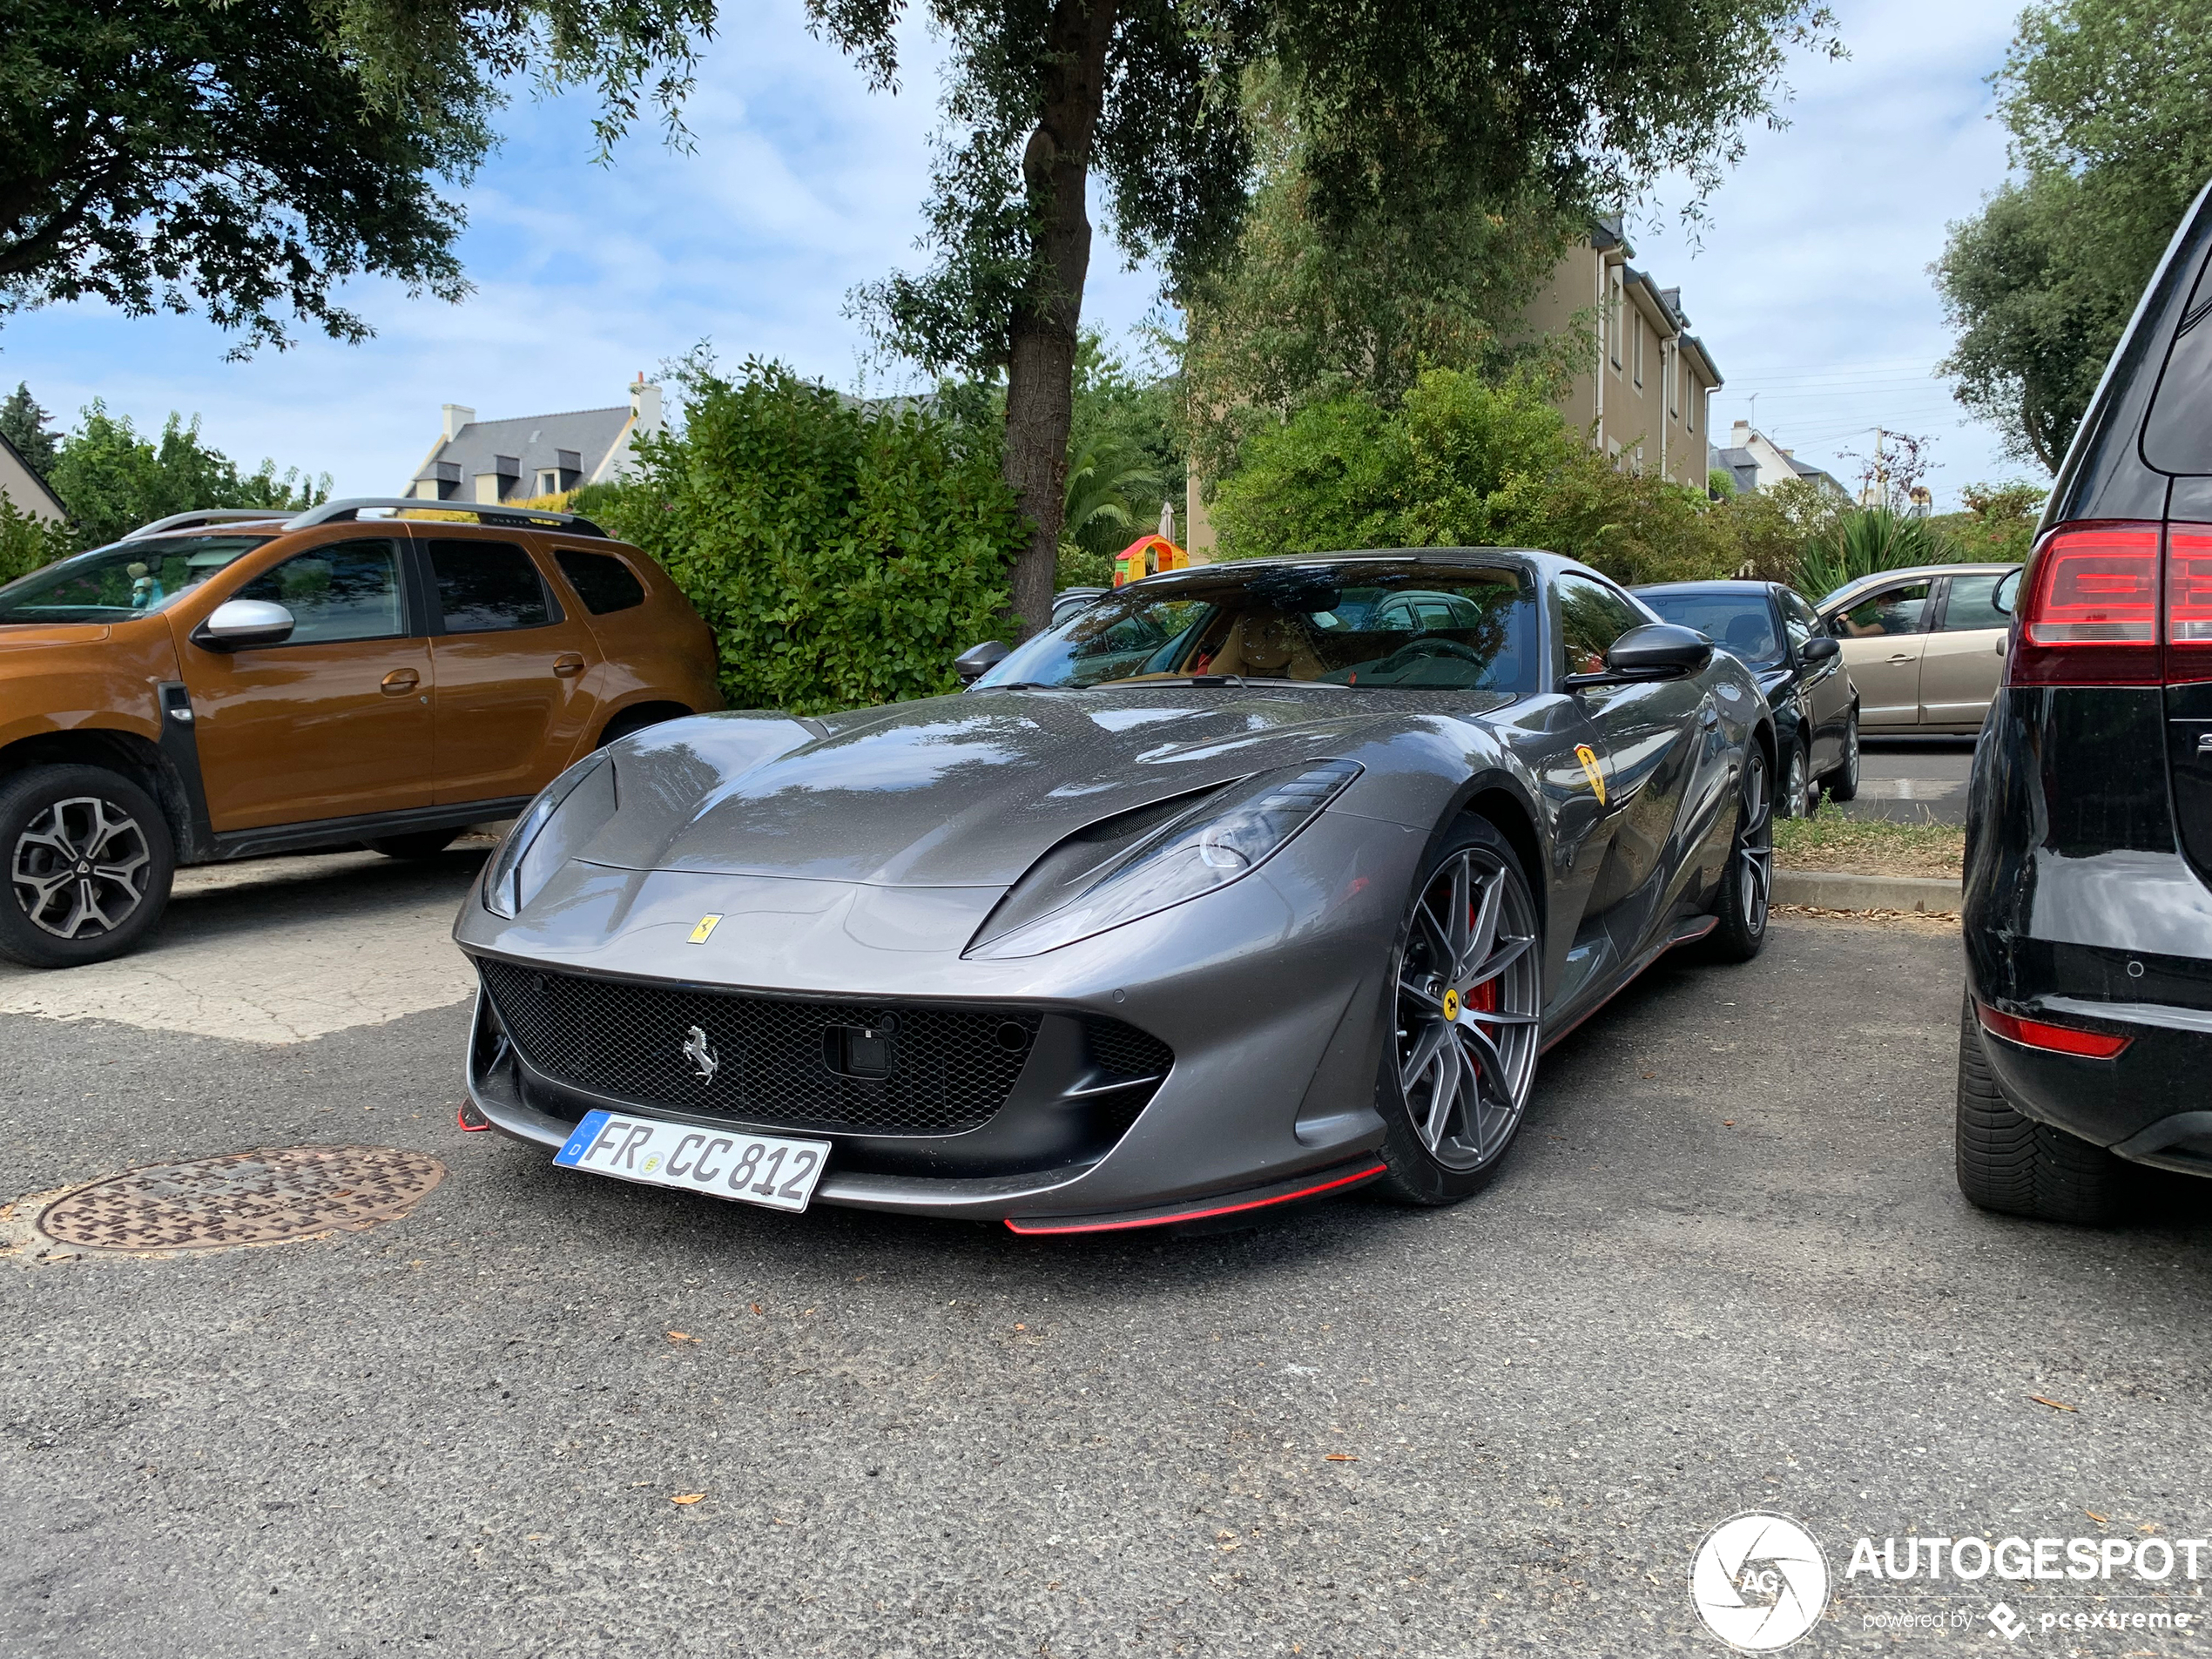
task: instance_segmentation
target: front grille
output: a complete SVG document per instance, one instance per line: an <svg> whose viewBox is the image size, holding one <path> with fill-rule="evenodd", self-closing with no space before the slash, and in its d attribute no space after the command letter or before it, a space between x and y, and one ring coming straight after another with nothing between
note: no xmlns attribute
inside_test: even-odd
<svg viewBox="0 0 2212 1659"><path fill-rule="evenodd" d="M1142 1030L1116 1020L1094 1017L1084 1021L1089 1055L1103 1069L1119 1076L1137 1078L1157 1078L1164 1076L1173 1062L1173 1052L1166 1044Z"/></svg>
<svg viewBox="0 0 2212 1659"><path fill-rule="evenodd" d="M630 1103L727 1116L760 1123L889 1136L943 1136L978 1129L996 1113L1015 1084L1042 1020L1038 1013L1018 1009L962 1010L905 1004L808 1001L584 977L483 959L477 963L499 1018L524 1062L552 1082ZM860 1051L847 1042L852 1033L890 1029L888 1076L840 1076L839 1056ZM711 1076L701 1077L702 1061L685 1054L695 1028L712 1056ZM881 1051L870 1048L868 1070Z"/></svg>

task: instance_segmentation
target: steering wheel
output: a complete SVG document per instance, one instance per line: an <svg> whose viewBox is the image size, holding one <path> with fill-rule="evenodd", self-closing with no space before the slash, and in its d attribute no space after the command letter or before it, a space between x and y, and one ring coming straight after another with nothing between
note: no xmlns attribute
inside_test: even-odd
<svg viewBox="0 0 2212 1659"><path fill-rule="evenodd" d="M1404 666L1414 658L1424 656L1446 656L1458 658L1487 670L1490 665L1490 658L1472 648L1455 641L1435 636L1427 636L1410 642L1373 665L1372 672L1385 672Z"/></svg>

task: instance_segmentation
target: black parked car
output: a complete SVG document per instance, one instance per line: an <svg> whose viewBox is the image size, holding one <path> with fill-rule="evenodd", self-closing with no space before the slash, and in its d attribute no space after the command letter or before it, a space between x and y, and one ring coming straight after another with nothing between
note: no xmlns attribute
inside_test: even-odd
<svg viewBox="0 0 2212 1659"><path fill-rule="evenodd" d="M1700 631L1753 669L1774 712L1783 782L1777 797L1777 809L1786 817L1811 813L1824 786L1833 799L1849 802L1857 793L1859 772L1859 708L1857 691L1841 658L1839 642L1823 632L1812 606L1785 584L1751 581L1712 581L1645 586L1635 592L1666 621Z"/></svg>
<svg viewBox="0 0 2212 1659"><path fill-rule="evenodd" d="M1966 1196L1982 1208L2056 1220L2099 1223L2117 1213L2130 1163L2212 1177L2212 187L2207 188L2175 236L2067 454L2029 559L2012 625L2006 678L1979 736L1970 790L1963 921L1969 982L1962 1021L1957 1116L1957 1177Z"/></svg>

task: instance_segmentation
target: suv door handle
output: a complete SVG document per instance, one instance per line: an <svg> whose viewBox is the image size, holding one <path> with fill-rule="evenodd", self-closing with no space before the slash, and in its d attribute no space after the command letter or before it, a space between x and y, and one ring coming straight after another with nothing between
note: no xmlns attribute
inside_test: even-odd
<svg viewBox="0 0 2212 1659"><path fill-rule="evenodd" d="M573 678L583 673L586 666L585 658L580 653L568 652L556 657L552 666L552 671L557 677L564 678Z"/></svg>
<svg viewBox="0 0 2212 1659"><path fill-rule="evenodd" d="M388 672L381 681L381 691L387 696L402 696L413 691L420 683L420 677L416 671L407 667Z"/></svg>

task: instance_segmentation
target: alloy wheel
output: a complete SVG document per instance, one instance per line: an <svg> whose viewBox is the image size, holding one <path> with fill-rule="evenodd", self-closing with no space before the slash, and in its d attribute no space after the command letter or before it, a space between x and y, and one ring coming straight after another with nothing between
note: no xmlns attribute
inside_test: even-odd
<svg viewBox="0 0 2212 1659"><path fill-rule="evenodd" d="M135 912L145 897L144 880L152 857L146 835L136 819L100 798L86 796L56 800L18 835L10 857L10 877L25 916L42 931L62 939L85 938L115 931Z"/></svg>
<svg viewBox="0 0 2212 1659"><path fill-rule="evenodd" d="M1791 817L1810 816L1813 809L1812 792L1808 776L1808 768L1804 748L1793 745L1790 759L1787 781L1783 798L1783 808L1785 815Z"/></svg>
<svg viewBox="0 0 2212 1659"><path fill-rule="evenodd" d="M1401 1091L1417 1134L1431 1157L1448 1169L1471 1170L1496 1158L1511 1139L1527 1100L1537 1056L1540 983L1534 902L1524 881L1487 848L1477 846L1453 853L1433 873L1415 907L1412 930L1399 964L1396 993L1396 1055Z"/></svg>
<svg viewBox="0 0 2212 1659"><path fill-rule="evenodd" d="M1855 715L1847 722L1844 748L1844 759L1842 774L1848 786L1855 791L1858 781L1860 766L1860 739L1858 722Z"/></svg>
<svg viewBox="0 0 2212 1659"><path fill-rule="evenodd" d="M1770 894L1773 837L1773 816L1765 759L1754 750L1744 772L1740 819L1732 855L1730 878L1738 883L1741 915L1749 932L1757 936L1766 926Z"/></svg>

